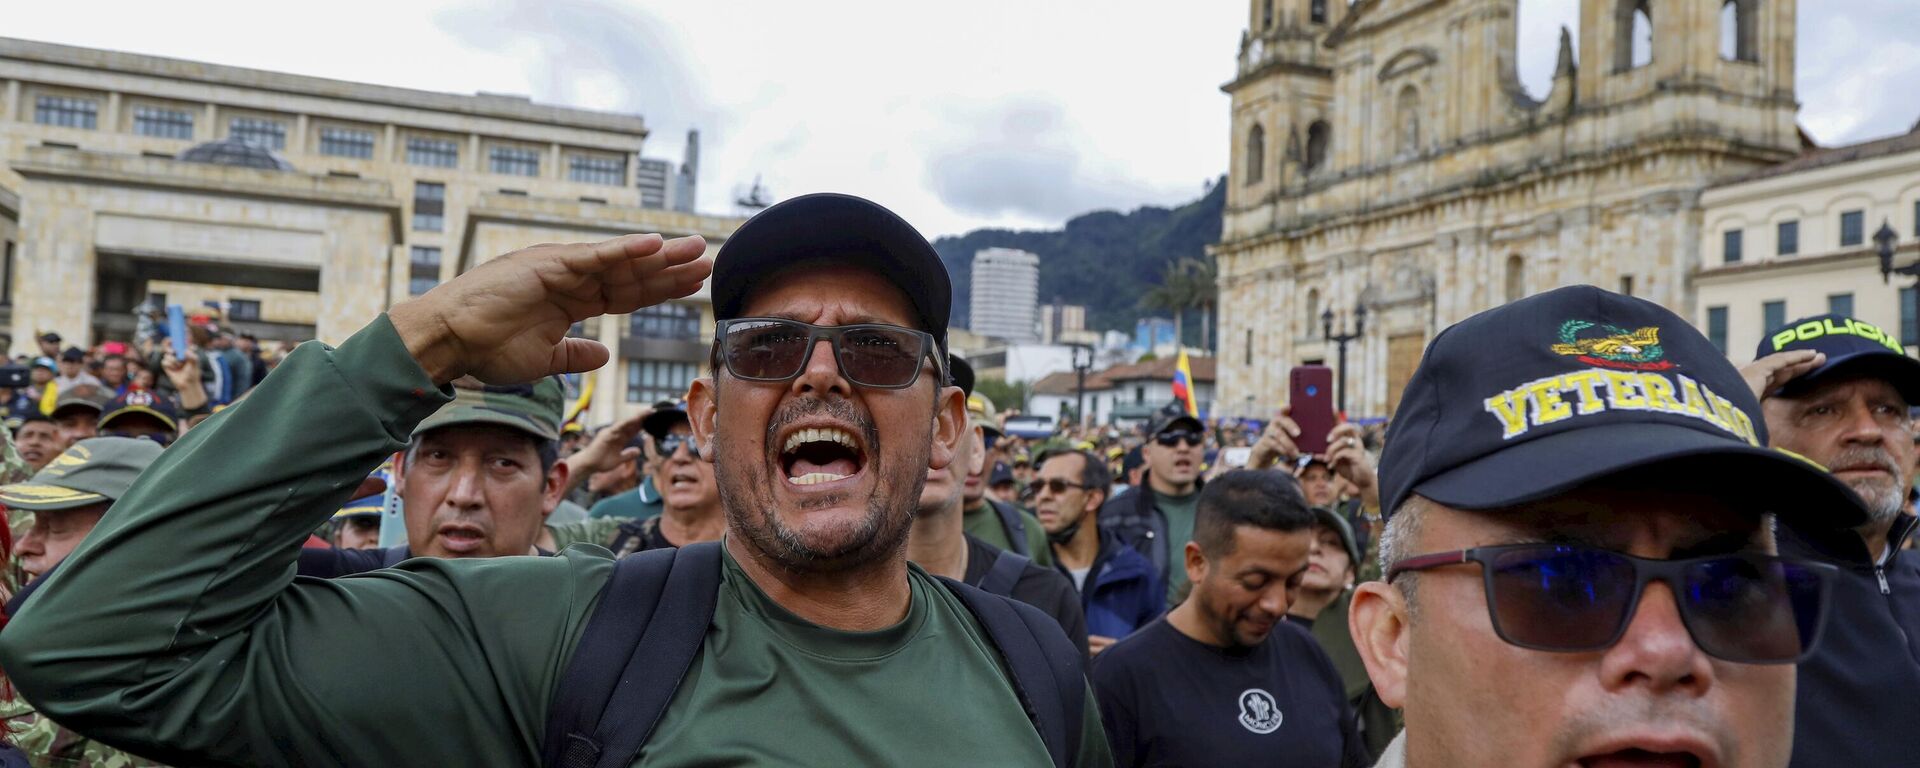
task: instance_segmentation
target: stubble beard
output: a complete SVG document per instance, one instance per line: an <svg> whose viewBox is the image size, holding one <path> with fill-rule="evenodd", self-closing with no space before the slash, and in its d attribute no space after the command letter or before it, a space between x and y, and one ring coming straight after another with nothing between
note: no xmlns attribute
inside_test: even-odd
<svg viewBox="0 0 1920 768"><path fill-rule="evenodd" d="M714 447L716 483L730 534L738 536L752 549L789 572L811 574L843 572L871 566L904 551L924 485L932 438L916 442L920 447L888 454L870 420L856 417L851 419L861 426L869 450L863 471L876 478L876 491L866 502L866 514L856 523L809 535L784 525L773 498L773 485L786 480L767 476L765 458L721 449L727 443L717 433ZM768 427L769 437L786 420L822 410L819 405L782 411ZM845 493L805 501L799 511L831 507L846 502ZM824 409L839 411L837 404ZM765 442L771 448L772 437Z"/></svg>

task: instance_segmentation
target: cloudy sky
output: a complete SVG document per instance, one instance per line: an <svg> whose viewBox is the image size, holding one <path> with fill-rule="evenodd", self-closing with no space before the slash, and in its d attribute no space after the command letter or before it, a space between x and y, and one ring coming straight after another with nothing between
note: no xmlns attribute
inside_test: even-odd
<svg viewBox="0 0 1920 768"><path fill-rule="evenodd" d="M700 208L731 213L733 198L758 175L776 198L825 189L880 199L933 237L983 226L1049 227L1085 210L1177 203L1194 197L1226 166L1228 99L1217 87L1230 77L1247 7L1242 0L1194 2L977 0L967 3L879 0L791 2L688 0L337 0L280 12L273 3L183 2L13 3L0 34L368 82L462 93L485 91L530 95L536 101L641 113L653 130L645 154L678 159L689 127L701 129L703 160ZM1801 0L1799 67L1802 124L1822 143L1842 143L1904 131L1920 117L1920 19L1909 0ZM1559 24L1573 24L1577 0L1521 0L1521 78L1539 93L1550 79Z"/></svg>

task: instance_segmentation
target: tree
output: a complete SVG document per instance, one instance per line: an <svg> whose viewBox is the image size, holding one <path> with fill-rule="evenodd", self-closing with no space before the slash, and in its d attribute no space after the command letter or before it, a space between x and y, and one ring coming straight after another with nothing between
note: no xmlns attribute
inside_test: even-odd
<svg viewBox="0 0 1920 768"><path fill-rule="evenodd" d="M1187 257L1164 265L1160 284L1145 293L1139 303L1143 309L1170 311L1174 320L1176 344L1185 345L1183 317L1190 310L1197 309L1202 312L1202 344L1211 348L1211 312L1217 301L1216 268L1212 261Z"/></svg>
<svg viewBox="0 0 1920 768"><path fill-rule="evenodd" d="M979 379L975 385L975 394L985 397L992 402L997 410L1003 412L1015 409L1024 410L1028 392L1028 385L1018 382L1010 383L998 378Z"/></svg>

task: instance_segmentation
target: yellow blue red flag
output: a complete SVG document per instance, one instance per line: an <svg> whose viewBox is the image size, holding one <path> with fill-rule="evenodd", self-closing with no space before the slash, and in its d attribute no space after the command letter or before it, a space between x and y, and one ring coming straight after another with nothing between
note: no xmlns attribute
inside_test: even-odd
<svg viewBox="0 0 1920 768"><path fill-rule="evenodd" d="M1194 396L1193 381L1189 359L1185 350L1180 350L1172 383L1172 390L1174 398L1179 402L1188 416L1198 418L1197 402Z"/></svg>

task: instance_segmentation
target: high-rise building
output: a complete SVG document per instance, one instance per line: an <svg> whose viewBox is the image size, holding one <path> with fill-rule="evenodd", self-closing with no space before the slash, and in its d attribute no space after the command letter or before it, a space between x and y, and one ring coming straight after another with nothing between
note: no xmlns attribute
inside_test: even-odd
<svg viewBox="0 0 1920 768"><path fill-rule="evenodd" d="M1012 341L1037 341L1040 334L1037 316L1038 276L1038 255L1014 249L989 248L976 252L972 263L971 312L970 328L975 334Z"/></svg>
<svg viewBox="0 0 1920 768"><path fill-rule="evenodd" d="M1083 337L1091 337L1097 340L1098 334L1087 332L1085 325L1086 307L1082 305L1072 305L1055 302L1039 307L1040 341L1049 344L1072 343L1094 343L1083 341Z"/></svg>

